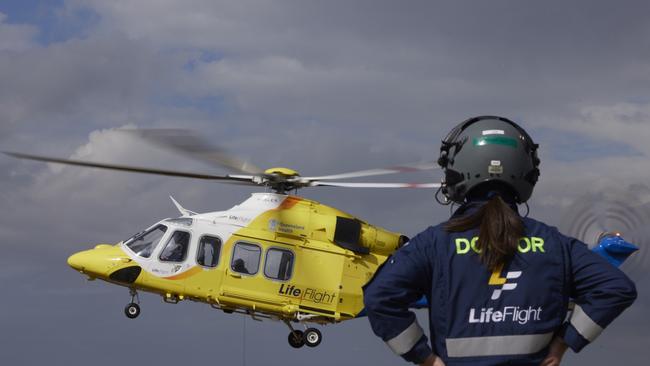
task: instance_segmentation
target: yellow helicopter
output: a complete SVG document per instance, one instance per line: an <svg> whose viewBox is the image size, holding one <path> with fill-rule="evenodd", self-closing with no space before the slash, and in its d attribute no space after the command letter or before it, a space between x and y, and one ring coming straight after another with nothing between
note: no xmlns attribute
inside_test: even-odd
<svg viewBox="0 0 650 366"><path fill-rule="evenodd" d="M168 303L190 300L204 303L228 313L242 313L257 320L270 319L284 322L291 329L287 340L293 348L318 346L322 340L321 332L309 324L330 324L352 319L363 314L363 287L388 256L409 240L406 236L370 224L345 212L318 202L286 193L300 188L322 186L365 188L438 188L441 183L366 183L337 181L344 179L432 169L438 167L436 162L428 162L324 176L302 177L294 169L274 168L263 171L249 163L230 156L193 133L182 130L121 130L151 142L240 173L220 176L64 159L11 152L4 153L18 158L86 167L210 180L225 183L267 187L267 192L255 193L242 203L224 211L197 213L184 208L170 196L182 216L163 220L117 244L99 244L92 249L79 252L69 257L68 265L91 279L98 279L129 288L131 300L124 310L126 317L137 318L140 313L138 291L157 293ZM304 331L294 328L293 323L302 323Z"/></svg>

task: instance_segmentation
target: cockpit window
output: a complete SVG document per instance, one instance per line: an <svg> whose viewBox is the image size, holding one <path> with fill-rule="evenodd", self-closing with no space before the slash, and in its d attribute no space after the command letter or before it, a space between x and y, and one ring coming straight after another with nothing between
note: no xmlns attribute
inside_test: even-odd
<svg viewBox="0 0 650 366"><path fill-rule="evenodd" d="M190 234L186 232L182 231L175 231L170 238L166 245L163 249L159 257L160 261L171 262L181 262L185 260L187 253L189 245L190 239Z"/></svg>
<svg viewBox="0 0 650 366"><path fill-rule="evenodd" d="M137 255L145 258L149 258L152 253L167 230L167 227L163 225L157 225L157 226L144 233L137 235L130 239L124 244L128 247Z"/></svg>

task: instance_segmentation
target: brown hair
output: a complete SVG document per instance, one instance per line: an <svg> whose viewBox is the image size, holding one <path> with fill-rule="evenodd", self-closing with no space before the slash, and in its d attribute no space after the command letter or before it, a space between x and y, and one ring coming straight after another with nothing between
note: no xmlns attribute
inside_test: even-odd
<svg viewBox="0 0 650 366"><path fill-rule="evenodd" d="M445 230L449 232L461 232L480 227L479 232L479 238L477 242L476 248L480 253L480 259L490 270L494 270L500 266L505 264L516 252L519 241L524 233L524 226L521 218L499 195L495 195L485 204L478 209L475 213L452 219L446 223Z"/></svg>

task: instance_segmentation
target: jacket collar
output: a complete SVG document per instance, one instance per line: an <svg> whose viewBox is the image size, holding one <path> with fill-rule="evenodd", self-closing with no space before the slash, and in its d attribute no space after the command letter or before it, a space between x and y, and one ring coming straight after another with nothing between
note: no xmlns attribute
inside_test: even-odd
<svg viewBox="0 0 650 366"><path fill-rule="evenodd" d="M467 202L463 204L452 214L451 219L471 214L475 212L488 202L488 198L483 199L478 199ZM504 199L515 212L519 214L518 206L513 202L509 200L504 198Z"/></svg>

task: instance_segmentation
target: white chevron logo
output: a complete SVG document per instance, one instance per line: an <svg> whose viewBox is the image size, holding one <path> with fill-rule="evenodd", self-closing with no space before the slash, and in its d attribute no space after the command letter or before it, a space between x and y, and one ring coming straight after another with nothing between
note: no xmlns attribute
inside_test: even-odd
<svg viewBox="0 0 650 366"><path fill-rule="evenodd" d="M489 285L495 285L500 287L494 290L491 297L491 300L496 300L500 298L503 291L513 290L517 287L517 283L509 282L511 280L518 278L522 275L522 271L513 271L507 272L505 277L501 277L501 272L503 268L502 264L493 271L489 281Z"/></svg>

